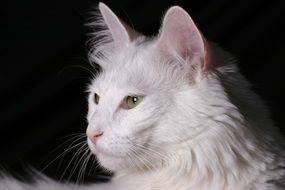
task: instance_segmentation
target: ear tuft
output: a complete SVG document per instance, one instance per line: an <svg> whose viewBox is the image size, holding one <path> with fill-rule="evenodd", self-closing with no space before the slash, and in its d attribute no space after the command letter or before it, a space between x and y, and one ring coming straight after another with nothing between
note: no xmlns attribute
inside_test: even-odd
<svg viewBox="0 0 285 190"><path fill-rule="evenodd" d="M112 58L113 53L117 51L121 51L126 48L141 35L134 30L118 18L112 10L108 6L101 2L100 2L98 6L99 11L96 11L94 15L95 16L90 23L86 24L92 29L92 38L88 42L90 46L89 55L89 59L91 63L95 63L101 66L105 70L113 67L115 63L112 63L115 61L110 61L109 58Z"/></svg>
<svg viewBox="0 0 285 190"><path fill-rule="evenodd" d="M128 26L128 25L121 21L108 6L107 7L104 3L100 2L99 5L99 9L102 16L107 26L110 31L112 37L116 45L120 47L126 46L138 36L139 36L139 34Z"/></svg>

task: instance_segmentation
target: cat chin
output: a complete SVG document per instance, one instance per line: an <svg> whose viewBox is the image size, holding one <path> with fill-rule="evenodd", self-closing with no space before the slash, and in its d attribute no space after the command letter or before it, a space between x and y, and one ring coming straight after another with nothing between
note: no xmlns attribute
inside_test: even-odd
<svg viewBox="0 0 285 190"><path fill-rule="evenodd" d="M121 169L122 166L125 165L125 158L117 155L114 155L103 150L98 148L95 148L94 144L88 139L87 140L87 141L90 151L95 155L101 166L105 167L104 168L109 170L113 172L119 169Z"/></svg>
<svg viewBox="0 0 285 190"><path fill-rule="evenodd" d="M125 162L123 158L119 157L113 157L99 153L97 153L96 156L97 160L99 161L100 165L106 169L111 171L114 172L119 171L117 170L122 169L122 166L126 164L123 163Z"/></svg>

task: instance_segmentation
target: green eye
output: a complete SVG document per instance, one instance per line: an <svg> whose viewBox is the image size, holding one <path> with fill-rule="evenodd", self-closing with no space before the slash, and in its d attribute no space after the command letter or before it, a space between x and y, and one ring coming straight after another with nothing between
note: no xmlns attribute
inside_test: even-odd
<svg viewBox="0 0 285 190"><path fill-rule="evenodd" d="M126 99L126 109L131 109L135 107L143 100L143 96L127 96Z"/></svg>
<svg viewBox="0 0 285 190"><path fill-rule="evenodd" d="M94 95L94 100L95 104L98 104L99 102L100 97L96 92Z"/></svg>

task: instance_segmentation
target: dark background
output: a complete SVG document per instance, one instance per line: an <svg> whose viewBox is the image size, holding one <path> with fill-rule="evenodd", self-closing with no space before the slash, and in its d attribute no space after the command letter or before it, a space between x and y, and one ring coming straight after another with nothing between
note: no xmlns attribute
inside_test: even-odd
<svg viewBox="0 0 285 190"><path fill-rule="evenodd" d="M69 162L79 147L52 162L55 157L68 148L73 139L60 147L55 149L59 145L71 138L70 134L85 132L86 126L85 115L87 110L85 89L91 75L88 70L93 70L86 58L88 47L86 43L89 37L90 30L84 25L90 17L90 13L97 5L97 1L85 0L71 0L67 1L59 0L16 0L18 1L1 2L1 30L0 105L0 164L2 168L20 176L30 165L57 179L69 179L76 180L78 175L72 175L71 171L78 160ZM272 114L273 119L278 127L284 132L284 69L283 71L285 48L285 10L284 1L270 1L246 0L236 1L222 0L154 1L112 0L114 1L103 1L108 5L124 20L140 32L149 35L153 35L157 33L162 16L166 9L173 5L180 5L188 11L200 29L208 39L219 44L238 58L241 71L252 84L255 91L264 99ZM85 177L89 180L94 180L97 170L90 170L92 164L89 164ZM63 173L67 167L67 172ZM45 168L50 163L49 167Z"/></svg>

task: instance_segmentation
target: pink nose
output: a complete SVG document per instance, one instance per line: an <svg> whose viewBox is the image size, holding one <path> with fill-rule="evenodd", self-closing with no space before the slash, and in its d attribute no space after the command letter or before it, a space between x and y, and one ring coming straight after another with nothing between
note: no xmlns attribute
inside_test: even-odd
<svg viewBox="0 0 285 190"><path fill-rule="evenodd" d="M98 140L103 134L103 132L99 131L101 132L93 132L87 131L87 136L91 141L93 144L97 144L96 143Z"/></svg>

